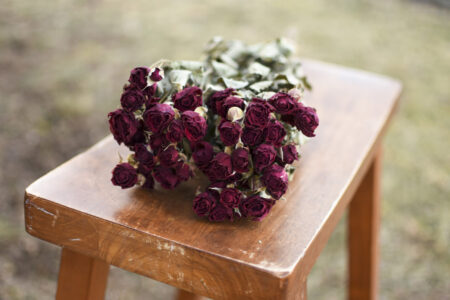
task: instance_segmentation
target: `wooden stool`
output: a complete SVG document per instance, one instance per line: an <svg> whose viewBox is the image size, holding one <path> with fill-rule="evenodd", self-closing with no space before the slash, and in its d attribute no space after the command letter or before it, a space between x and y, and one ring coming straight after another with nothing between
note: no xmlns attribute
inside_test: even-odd
<svg viewBox="0 0 450 300"><path fill-rule="evenodd" d="M306 96L307 103L317 108L321 122L316 137L302 147L302 156L294 180L290 185L286 201L280 200L268 217L261 222L243 221L232 223L210 223L195 217L191 209L195 182L182 185L174 191L149 191L139 188L123 190L110 184L111 171L118 159L117 150L126 155L126 147L119 147L111 137L106 138L87 151L77 156L39 179L27 188L25 196L25 213L26 229L29 234L63 247L56 299L100 299L104 296L110 264L154 279L184 290L178 294L180 299L195 299L194 294L220 299L306 299L306 281L308 274L346 208L349 207L349 299L376 299L379 211L379 187L381 160L381 140L399 97L401 86L397 81L381 76L318 62L304 61L305 70L314 86L314 91Z"/></svg>

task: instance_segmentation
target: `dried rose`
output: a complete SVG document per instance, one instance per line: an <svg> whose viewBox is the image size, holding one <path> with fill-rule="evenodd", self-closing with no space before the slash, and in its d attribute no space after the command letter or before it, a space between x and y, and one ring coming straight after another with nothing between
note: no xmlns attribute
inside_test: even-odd
<svg viewBox="0 0 450 300"><path fill-rule="evenodd" d="M273 197L273 198L278 199L285 193L288 187L288 176L283 167L276 164L273 164L265 169L262 177L261 178L262 182L266 188L267 193Z"/></svg>
<svg viewBox="0 0 450 300"><path fill-rule="evenodd" d="M218 130L220 134L220 138L225 146L231 146L236 144L239 140L242 131L241 126L237 123L223 120L218 126Z"/></svg>
<svg viewBox="0 0 450 300"><path fill-rule="evenodd" d="M143 117L145 124L150 131L154 133L161 133L171 122L174 118L174 112L171 106L166 104L160 104L158 103L153 105L150 109L146 110Z"/></svg>
<svg viewBox="0 0 450 300"><path fill-rule="evenodd" d="M195 142L201 140L205 136L207 127L206 120L197 113L193 111L185 111L181 116L181 118L186 138L191 142Z"/></svg>
<svg viewBox="0 0 450 300"><path fill-rule="evenodd" d="M199 88L195 86L191 87L188 87L176 93L173 97L174 107L182 112L190 110L194 110L198 107L202 105L202 90Z"/></svg>
<svg viewBox="0 0 450 300"><path fill-rule="evenodd" d="M111 181L114 185L119 186L123 189L129 188L134 186L137 182L138 179L136 169L128 163L123 163L116 165L112 172L112 176Z"/></svg>
<svg viewBox="0 0 450 300"><path fill-rule="evenodd" d="M116 111L108 113L109 120L110 130L113 135L115 139L119 144L123 143L127 144L132 141L133 137L134 137L138 130L139 123L135 118L133 114L120 109L114 110Z"/></svg>
<svg viewBox="0 0 450 300"><path fill-rule="evenodd" d="M266 144L262 144L255 148L252 154L252 160L256 171L260 172L265 168L271 165L275 160L276 156L276 152L273 146L271 145Z"/></svg>

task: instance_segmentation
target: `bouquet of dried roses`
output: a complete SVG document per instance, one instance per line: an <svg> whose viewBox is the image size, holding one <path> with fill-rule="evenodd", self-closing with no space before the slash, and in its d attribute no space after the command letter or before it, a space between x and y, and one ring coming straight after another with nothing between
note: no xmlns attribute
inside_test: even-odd
<svg viewBox="0 0 450 300"><path fill-rule="evenodd" d="M295 168L292 164L299 158L299 147L307 137L313 137L319 121L315 109L305 105L302 100L303 90L311 88L298 61L290 58L293 49L283 38L273 42L249 46L239 41L226 41L216 37L206 46L206 58L203 62L191 61L172 61L162 60L150 67L140 67L133 69L120 99L121 107L108 115L111 132L118 143L124 143L132 152L127 161L119 163L113 170L112 183L123 188L129 188L137 184L150 189L154 188L155 182L165 189L173 189L196 174L203 173L211 181L204 191L198 191L193 201L193 210L199 216L206 216L211 221L233 220L240 218L263 219L274 205L285 193Z"/></svg>

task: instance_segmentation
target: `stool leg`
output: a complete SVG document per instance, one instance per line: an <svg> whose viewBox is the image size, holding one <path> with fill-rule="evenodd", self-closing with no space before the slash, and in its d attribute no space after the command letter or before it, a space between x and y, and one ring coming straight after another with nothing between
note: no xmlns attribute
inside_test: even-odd
<svg viewBox="0 0 450 300"><path fill-rule="evenodd" d="M109 264L100 260L92 258L76 252L63 248L62 250L56 297L57 300L93 300L104 299L109 269Z"/></svg>
<svg viewBox="0 0 450 300"><path fill-rule="evenodd" d="M184 290L178 289L177 300L199 300L203 299L203 297L189 292Z"/></svg>
<svg viewBox="0 0 450 300"><path fill-rule="evenodd" d="M359 299L370 300L374 300L377 296L378 274L378 243L380 211L380 194L381 156L381 149L376 153L373 161L367 173L360 184L349 206L348 227L349 269L349 288L348 299L353 300Z"/></svg>

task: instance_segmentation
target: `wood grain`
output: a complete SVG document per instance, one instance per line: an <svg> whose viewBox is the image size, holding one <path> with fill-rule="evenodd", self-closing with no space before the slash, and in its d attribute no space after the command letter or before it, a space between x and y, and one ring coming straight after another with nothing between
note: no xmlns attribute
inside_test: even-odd
<svg viewBox="0 0 450 300"><path fill-rule="evenodd" d="M378 237L380 217L380 196L381 158L381 150L378 150L377 154L367 173L359 186L357 191L349 205L348 228L349 268L349 300L355 300L361 299L374 300L377 298L378 274Z"/></svg>
<svg viewBox="0 0 450 300"><path fill-rule="evenodd" d="M108 137L90 149L39 179L27 188L25 198L26 229L31 235L102 260L127 270L141 274L191 292L217 299L299 299L303 285L311 268L366 172L397 102L401 88L399 83L386 77L313 61L305 61L304 65L315 90L305 96L308 104L317 108L320 120L317 136L302 148L302 158L287 194L288 201L279 201L267 218L262 222L242 221L234 223L210 223L194 216L191 210L191 203L198 181L182 185L174 191L157 190L149 192L139 188L122 190L110 184L111 171L118 160L118 150L124 157L128 152Z"/></svg>
<svg viewBox="0 0 450 300"><path fill-rule="evenodd" d="M65 248L62 249L60 268L58 279L58 286L56 296L56 300L95 300L104 299L104 298L109 270L109 264L103 261L83 255Z"/></svg>

